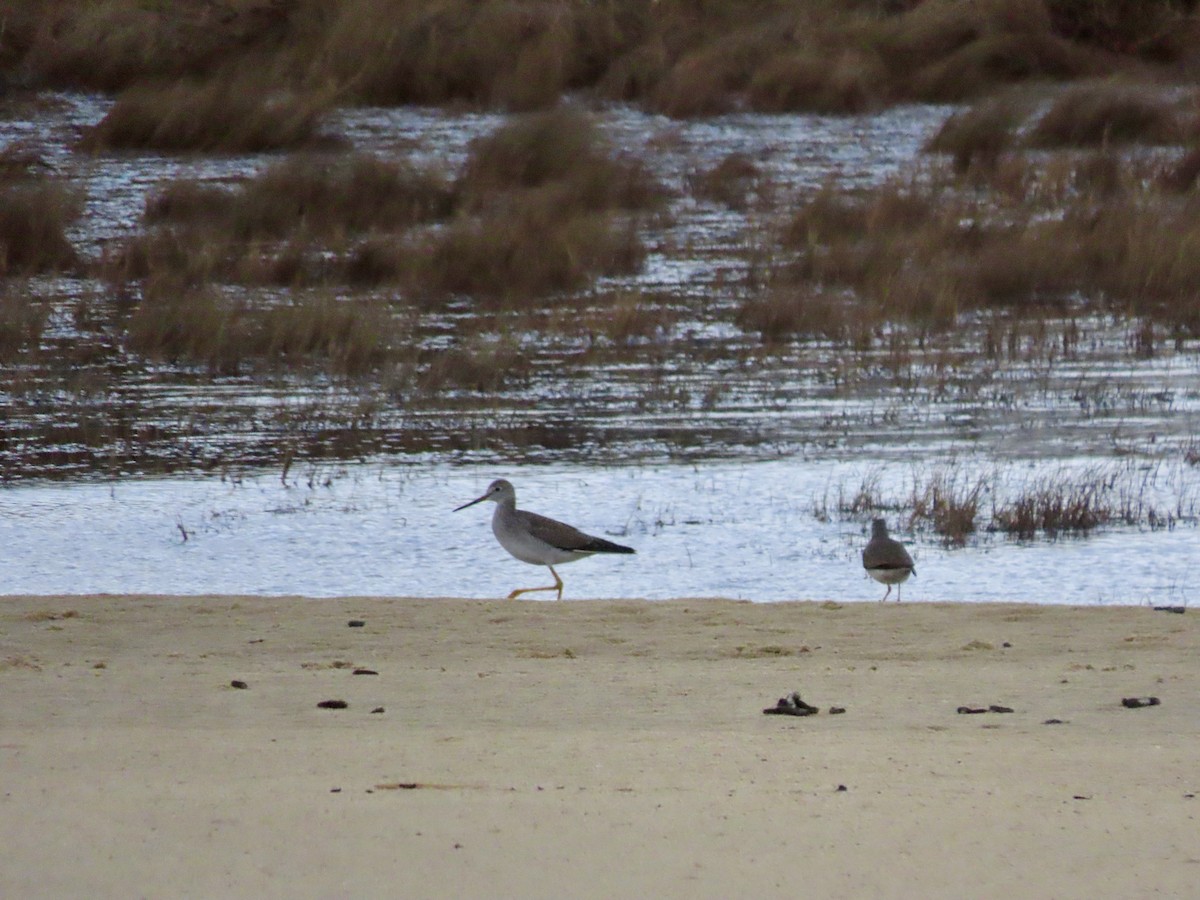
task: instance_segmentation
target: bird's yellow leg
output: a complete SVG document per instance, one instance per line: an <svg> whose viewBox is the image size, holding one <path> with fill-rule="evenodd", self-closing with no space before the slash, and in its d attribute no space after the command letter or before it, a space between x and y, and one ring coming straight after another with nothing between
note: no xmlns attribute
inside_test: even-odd
<svg viewBox="0 0 1200 900"><path fill-rule="evenodd" d="M551 565L548 567L555 579L555 584L550 586L519 589L514 590L508 595L507 599L514 599L524 593L555 590L557 591L557 599L561 600L563 586L563 582Z"/></svg>

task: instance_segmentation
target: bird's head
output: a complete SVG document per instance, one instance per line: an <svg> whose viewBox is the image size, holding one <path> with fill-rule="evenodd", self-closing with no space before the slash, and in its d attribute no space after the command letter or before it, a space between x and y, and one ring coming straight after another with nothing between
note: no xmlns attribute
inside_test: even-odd
<svg viewBox="0 0 1200 900"><path fill-rule="evenodd" d="M515 490L512 484L504 479L497 479L490 484L485 492L479 497L454 509L457 511L487 500L499 503L509 500L515 503Z"/></svg>

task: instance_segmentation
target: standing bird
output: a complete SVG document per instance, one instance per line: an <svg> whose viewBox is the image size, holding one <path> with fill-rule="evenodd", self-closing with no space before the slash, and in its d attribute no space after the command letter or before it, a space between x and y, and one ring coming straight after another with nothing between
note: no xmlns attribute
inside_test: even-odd
<svg viewBox="0 0 1200 900"><path fill-rule="evenodd" d="M596 553L634 554L635 550L606 540L588 535L568 525L532 512L517 509L515 489L508 480L500 479L491 483L483 495L455 509L457 511L487 500L494 501L497 505L493 515L492 529L499 543L516 559L532 564L547 566L556 580L552 586L516 589L507 596L512 600L525 592L557 590L557 600L562 598L563 583L553 565L581 559Z"/></svg>
<svg viewBox="0 0 1200 900"><path fill-rule="evenodd" d="M892 585L897 585L897 602L900 601L900 584L916 573L913 560L903 545L889 536L886 521L882 518L875 518L872 523L872 536L862 552L863 565L867 573L877 581L888 586L887 591L880 602L885 601L890 593Z"/></svg>

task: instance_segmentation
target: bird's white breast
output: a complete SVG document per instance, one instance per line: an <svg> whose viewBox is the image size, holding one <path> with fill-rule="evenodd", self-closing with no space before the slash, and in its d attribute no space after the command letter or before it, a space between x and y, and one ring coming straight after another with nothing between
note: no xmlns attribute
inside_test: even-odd
<svg viewBox="0 0 1200 900"><path fill-rule="evenodd" d="M868 574L877 581L884 584L891 585L901 583L907 580L912 570L908 568L892 568L886 569L877 568L873 569L867 569Z"/></svg>

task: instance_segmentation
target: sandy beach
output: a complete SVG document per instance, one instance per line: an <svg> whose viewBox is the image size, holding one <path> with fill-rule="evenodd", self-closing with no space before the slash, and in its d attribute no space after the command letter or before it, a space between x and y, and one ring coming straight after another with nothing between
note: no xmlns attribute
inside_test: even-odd
<svg viewBox="0 0 1200 900"><path fill-rule="evenodd" d="M3 775L1 897L33 897L999 897L1064 898L1193 897L1200 882L1200 630L1195 612L1007 605L744 603L719 600L526 602L407 599L101 596L2 598L0 608L0 757ZM762 714L792 690L821 711L807 717ZM1127 709L1122 699L1151 697L1159 704Z"/></svg>

